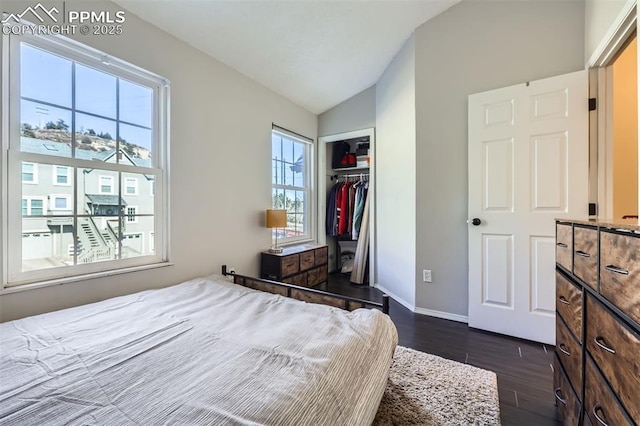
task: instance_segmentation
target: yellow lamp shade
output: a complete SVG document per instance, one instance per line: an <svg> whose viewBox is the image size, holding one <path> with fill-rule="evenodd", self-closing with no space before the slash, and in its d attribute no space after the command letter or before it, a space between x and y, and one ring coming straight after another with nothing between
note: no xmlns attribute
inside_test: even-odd
<svg viewBox="0 0 640 426"><path fill-rule="evenodd" d="M286 210L281 210L268 209L266 212L266 218L265 223L267 228L286 228L287 222Z"/></svg>

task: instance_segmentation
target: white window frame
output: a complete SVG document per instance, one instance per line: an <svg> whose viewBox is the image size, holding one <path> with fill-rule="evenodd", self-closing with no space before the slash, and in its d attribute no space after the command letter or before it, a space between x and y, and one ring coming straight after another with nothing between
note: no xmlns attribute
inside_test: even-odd
<svg viewBox="0 0 640 426"><path fill-rule="evenodd" d="M273 189L284 189L305 192L305 197L306 201L304 214L306 218L306 233L300 236L282 237L278 237L278 244L287 245L315 240L316 236L315 215L315 201L313 175L314 151L314 144L313 140L294 133L274 125L272 128L272 135L276 135L290 139L297 143L301 143L305 145L305 156L306 162L304 170L305 175L304 179L306 186L302 187L290 185L283 185L271 183L271 193L273 193ZM272 148L272 138L270 138L270 147L269 151L271 154ZM270 158L269 162L271 166L273 159Z"/></svg>
<svg viewBox="0 0 640 426"><path fill-rule="evenodd" d="M54 211L72 211L73 207L71 203L71 196L67 194L51 194L49 197L49 210ZM56 203L55 202L57 198L64 199L66 200L66 207L62 208L60 208L56 207Z"/></svg>
<svg viewBox="0 0 640 426"><path fill-rule="evenodd" d="M134 177L125 177L124 180L124 187L123 196L137 196L138 194L138 179ZM133 194L128 192L128 188L131 188L131 186L134 190ZM129 183L134 183L130 186Z"/></svg>
<svg viewBox="0 0 640 426"><path fill-rule="evenodd" d="M53 165L52 168L52 182L54 186L63 186L68 187L72 186L71 172L71 168L67 166ZM62 168L66 170L67 183L59 183L57 179L59 175L57 170L58 168Z"/></svg>
<svg viewBox="0 0 640 426"><path fill-rule="evenodd" d="M113 176L107 175L99 175L98 178L98 194L111 195L115 194L114 193L114 182L115 180ZM107 186L107 184L103 184L103 180L107 181L108 180L109 191L105 191L103 190L103 186Z"/></svg>
<svg viewBox="0 0 640 426"><path fill-rule="evenodd" d="M26 216L33 216L32 210L33 208L32 203L34 200L38 200L43 202L42 206L43 214L44 215L48 214L47 213L47 201L46 197L42 196L22 196L21 199L21 207L20 211L22 216L22 200L27 200L27 211ZM41 215L36 215L39 216Z"/></svg>
<svg viewBox="0 0 640 426"><path fill-rule="evenodd" d="M168 105L170 93L168 81L157 75L63 36L14 35L4 31L2 37L3 48L2 61L2 92L1 161L6 174L0 175L3 243L0 251L2 255L0 271L1 277L0 294L15 292L39 287L81 281L86 279L169 265L168 222L169 205L167 188L169 143ZM75 175L85 169L95 169L95 161L20 151L20 46L22 42L79 63L152 89L154 106L152 121L152 164L147 167L139 167L121 163L100 162L100 169L121 174L132 173L154 176L157 183L157 194L154 200L154 226L156 250L154 254L83 264L22 272L22 192L21 165L22 161L37 164L69 166L75 192L77 184ZM73 208L74 214L82 214L74 204Z"/></svg>
<svg viewBox="0 0 640 426"><path fill-rule="evenodd" d="M24 184L37 185L38 183L38 164L36 163L25 161L24 164L31 164L33 167L33 173L32 171L33 176L33 180L29 181L26 181L22 179L22 163L21 166L21 182Z"/></svg>

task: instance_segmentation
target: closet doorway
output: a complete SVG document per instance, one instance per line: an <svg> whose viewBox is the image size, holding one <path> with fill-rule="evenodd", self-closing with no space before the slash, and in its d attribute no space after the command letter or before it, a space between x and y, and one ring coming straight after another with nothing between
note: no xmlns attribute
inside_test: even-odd
<svg viewBox="0 0 640 426"><path fill-rule="evenodd" d="M352 283L372 286L376 283L375 252L375 148L375 128L369 128L329 136L319 137L317 146L318 172L317 194L318 242L329 246L329 272L346 276ZM342 223L333 213L337 209L331 203L337 189L336 185L347 183L352 189L349 207L344 213L338 211L338 215L343 215Z"/></svg>

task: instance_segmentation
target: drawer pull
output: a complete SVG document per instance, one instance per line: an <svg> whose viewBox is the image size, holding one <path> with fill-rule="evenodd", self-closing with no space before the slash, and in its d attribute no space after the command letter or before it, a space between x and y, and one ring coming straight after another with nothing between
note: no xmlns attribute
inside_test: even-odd
<svg viewBox="0 0 640 426"><path fill-rule="evenodd" d="M562 248L566 248L568 247L567 244L560 242L559 243L558 241L557 246Z"/></svg>
<svg viewBox="0 0 640 426"><path fill-rule="evenodd" d="M564 405L566 405L566 399L562 398L561 393L561 388L559 387L555 389L554 392L556 399Z"/></svg>
<svg viewBox="0 0 640 426"><path fill-rule="evenodd" d="M571 356L571 354L567 349L565 344L563 343L561 343L558 347L560 351L564 354L568 356Z"/></svg>
<svg viewBox="0 0 640 426"><path fill-rule="evenodd" d="M559 298L558 298L561 303L568 305L570 305L570 302L563 296L559 296Z"/></svg>
<svg viewBox="0 0 640 426"><path fill-rule="evenodd" d="M624 275L628 275L629 273L629 271L612 265L606 265L605 268L607 270L616 273Z"/></svg>
<svg viewBox="0 0 640 426"><path fill-rule="evenodd" d="M588 258L592 256L588 253L579 250L575 252L577 256Z"/></svg>
<svg viewBox="0 0 640 426"><path fill-rule="evenodd" d="M592 410L592 412L596 419L601 425L605 426L609 426L598 414L598 412L604 414L604 412L601 406L599 405L595 405Z"/></svg>
<svg viewBox="0 0 640 426"><path fill-rule="evenodd" d="M596 336L594 339L594 341L599 347L612 354L616 354L616 351L605 344L604 339L602 336Z"/></svg>

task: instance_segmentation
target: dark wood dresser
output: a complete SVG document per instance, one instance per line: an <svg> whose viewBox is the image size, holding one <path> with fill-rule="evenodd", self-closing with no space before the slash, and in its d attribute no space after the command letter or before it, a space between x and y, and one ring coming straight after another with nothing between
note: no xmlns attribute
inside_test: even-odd
<svg viewBox="0 0 640 426"><path fill-rule="evenodd" d="M556 353L554 368L554 390L563 425L640 425L640 224L637 220L625 221L557 220L556 225Z"/></svg>
<svg viewBox="0 0 640 426"><path fill-rule="evenodd" d="M312 287L327 281L328 273L328 248L326 245L306 244L284 248L283 253L279 254L271 253L267 251L261 253L261 278L273 280L306 287Z"/></svg>

